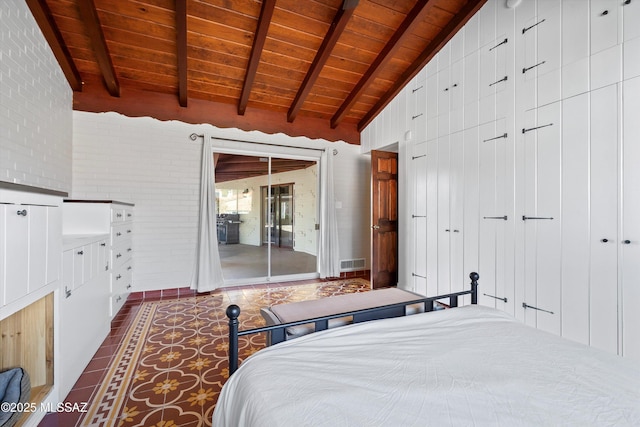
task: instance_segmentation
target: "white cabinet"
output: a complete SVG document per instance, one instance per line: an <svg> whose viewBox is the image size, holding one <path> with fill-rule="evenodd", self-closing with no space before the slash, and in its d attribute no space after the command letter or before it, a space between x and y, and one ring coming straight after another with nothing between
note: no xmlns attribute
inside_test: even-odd
<svg viewBox="0 0 640 427"><path fill-rule="evenodd" d="M620 242L619 247L622 266L621 277L620 298L622 309L621 354L640 361L640 311L638 307L640 303L640 287L638 283L640 271L640 172L637 167L640 162L640 123L637 116L640 111L640 77L623 82L623 137L624 145L622 149L622 201L621 214L622 222L619 236Z"/></svg>
<svg viewBox="0 0 640 427"><path fill-rule="evenodd" d="M63 239L62 278L63 285L61 290L58 340L61 349L74 349L74 351L65 352L58 365L59 391L62 396L67 395L109 332L110 328L110 319L109 258L107 247L109 240L109 234L97 234L93 235L68 235Z"/></svg>
<svg viewBox="0 0 640 427"><path fill-rule="evenodd" d="M124 304L133 287L133 225L134 205L126 203L113 201L89 201L67 200L64 204L63 230L66 235L78 235L90 233L108 233L109 237L106 245L108 260L109 282L109 313L112 318ZM95 248L91 247L86 249L91 253L91 260L94 256L93 252Z"/></svg>
<svg viewBox="0 0 640 427"><path fill-rule="evenodd" d="M32 295L37 294L59 279L59 262L61 239L61 220L60 212L61 196L19 192L0 189L0 308L4 306L21 306Z"/></svg>

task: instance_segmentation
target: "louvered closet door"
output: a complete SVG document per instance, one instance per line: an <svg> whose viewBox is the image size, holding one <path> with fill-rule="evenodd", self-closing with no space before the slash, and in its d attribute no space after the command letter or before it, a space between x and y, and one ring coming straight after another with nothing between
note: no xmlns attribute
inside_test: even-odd
<svg viewBox="0 0 640 427"><path fill-rule="evenodd" d="M623 199L621 239L622 275L621 299L623 324L622 329L622 354L640 362L640 222L640 121L637 116L640 109L640 77L623 82L623 138L624 142L623 151L623 191L622 195Z"/></svg>
<svg viewBox="0 0 640 427"><path fill-rule="evenodd" d="M616 84L591 92L591 103L590 184L591 188L590 200L591 222L590 233L591 237L590 270L590 321L589 325L590 345L613 353L617 352L618 345L617 290L618 279L617 275L618 267L617 263L619 243L617 236L618 224L618 161L619 157L618 114L618 89Z"/></svg>
<svg viewBox="0 0 640 427"><path fill-rule="evenodd" d="M413 198L413 212L411 216L413 247L413 266L412 273L413 277L414 291L424 295L428 295L429 283L427 272L427 239L428 241L426 214L427 210L427 171L426 144L425 142L414 145L411 163L413 174L414 191ZM435 291L430 294L436 294Z"/></svg>

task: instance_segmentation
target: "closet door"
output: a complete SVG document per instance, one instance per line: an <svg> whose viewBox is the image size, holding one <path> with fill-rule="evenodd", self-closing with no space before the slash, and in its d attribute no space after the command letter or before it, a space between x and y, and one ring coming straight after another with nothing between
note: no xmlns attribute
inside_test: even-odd
<svg viewBox="0 0 640 427"><path fill-rule="evenodd" d="M437 210L438 230L437 235L438 271L437 278L438 294L444 294L450 292L450 264L451 260L450 253L450 240L452 226L450 218L450 136L445 136L438 139L438 150L437 163L438 167L437 180Z"/></svg>
<svg viewBox="0 0 640 427"><path fill-rule="evenodd" d="M589 299L590 273L589 269L592 240L590 229L590 160L589 127L584 124L589 123L590 112L589 107L589 94L584 94L563 100L562 208L562 258L563 262L562 279L562 336L589 345ZM599 239L593 237L595 244L600 245Z"/></svg>
<svg viewBox="0 0 640 427"><path fill-rule="evenodd" d="M560 135L560 104L556 103L538 109L529 115L524 130L525 168L525 197L524 210L519 219L524 223L524 298L521 305L526 323L536 327L560 335L560 321L561 257L560 246L561 242L560 193L561 184L560 177L561 142Z"/></svg>
<svg viewBox="0 0 640 427"><path fill-rule="evenodd" d="M427 208L426 193L427 195L427 165L426 142L414 145L412 157L413 183L414 188L413 199L413 212L411 216L413 247L413 266L412 270L413 282L413 290L418 293L425 295L427 294L428 284L429 279L427 275L427 241L428 241L426 216Z"/></svg>
<svg viewBox="0 0 640 427"><path fill-rule="evenodd" d="M622 220L621 236L622 244L620 244L622 265L621 277L622 333L622 355L640 362L640 287L638 279L640 275L640 172L638 168L640 162L640 122L637 115L640 110L640 77L624 82L623 95L623 164Z"/></svg>
<svg viewBox="0 0 640 427"><path fill-rule="evenodd" d="M464 192L464 141L462 132L451 133L449 140L450 146L449 198L450 210L450 230L449 234L450 242L450 292L461 291L468 287L468 280L465 280L464 263L464 211L465 207Z"/></svg>
<svg viewBox="0 0 640 427"><path fill-rule="evenodd" d="M507 256L505 234L508 221L513 222L513 216L507 212L505 188L507 176L507 169L506 148L509 140L505 135L505 120L500 120L480 126L480 145L479 149L480 169L479 178L480 204L480 248L479 255L481 276L486 279L484 288L480 295L480 304L505 310L509 301L512 305L513 298L512 291L507 295L507 290L511 288L506 282L512 283L512 278L505 279Z"/></svg>
<svg viewBox="0 0 640 427"><path fill-rule="evenodd" d="M426 255L427 259L426 274L428 281L427 296L433 296L438 294L439 266L440 263L439 258L440 229L438 197L439 178L438 171L439 149L438 140L434 139L426 143L426 226L426 231L428 238L426 244Z"/></svg>
<svg viewBox="0 0 640 427"><path fill-rule="evenodd" d="M617 293L618 249L617 233L618 227L618 148L619 144L618 129L618 93L617 84L591 92L591 117L590 172L591 194L590 200L591 222L590 233L591 237L590 290L590 329L590 345L613 353L617 353L618 343Z"/></svg>
<svg viewBox="0 0 640 427"><path fill-rule="evenodd" d="M560 335L561 269L561 219L560 210L561 180L560 176L561 166L560 104L556 103L538 109L538 126L543 126L537 130L537 175L536 179L537 195L535 216L542 219L529 219L525 221L535 223L537 240L536 247L536 291L537 323L538 328Z"/></svg>

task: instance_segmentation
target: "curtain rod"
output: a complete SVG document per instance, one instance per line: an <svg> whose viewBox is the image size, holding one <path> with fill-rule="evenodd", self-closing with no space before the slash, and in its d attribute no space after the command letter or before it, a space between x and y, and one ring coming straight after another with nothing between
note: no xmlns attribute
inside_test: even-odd
<svg viewBox="0 0 640 427"><path fill-rule="evenodd" d="M282 145L274 144L270 143L258 142L243 140L227 138L215 137L211 136L210 138L225 141L235 142L246 143L262 145L278 147L293 148L310 150L321 151L323 152L327 150L324 148L302 147L298 146ZM204 138L204 134L200 134L192 133L189 137L193 142L199 137ZM338 155L338 149L333 149L333 155Z"/></svg>

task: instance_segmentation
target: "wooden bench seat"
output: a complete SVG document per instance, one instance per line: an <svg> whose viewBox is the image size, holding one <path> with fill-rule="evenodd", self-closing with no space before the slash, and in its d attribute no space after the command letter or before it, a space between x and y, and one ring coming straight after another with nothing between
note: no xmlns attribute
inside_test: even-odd
<svg viewBox="0 0 640 427"><path fill-rule="evenodd" d="M365 292L348 294L314 300L303 301L276 305L261 309L261 313L266 322L267 326L299 321L381 306L412 301L424 297L424 296L405 290L394 288L386 288ZM286 339L290 339L314 332L316 326L312 323L288 327L286 333ZM329 320L327 327L331 328L351 323L353 319L349 316ZM423 304L406 306L404 314L412 314L423 310Z"/></svg>

